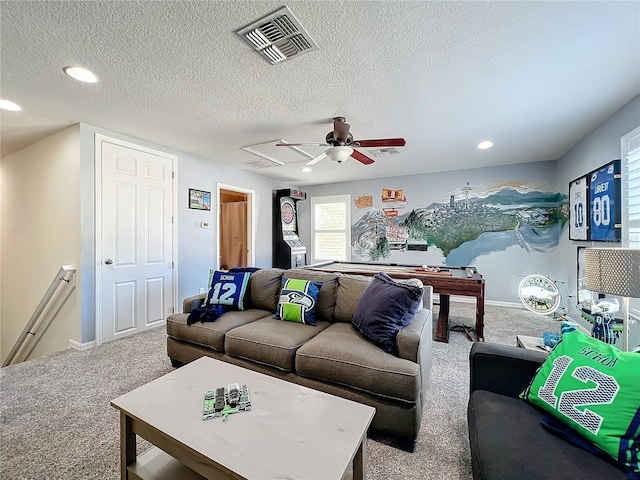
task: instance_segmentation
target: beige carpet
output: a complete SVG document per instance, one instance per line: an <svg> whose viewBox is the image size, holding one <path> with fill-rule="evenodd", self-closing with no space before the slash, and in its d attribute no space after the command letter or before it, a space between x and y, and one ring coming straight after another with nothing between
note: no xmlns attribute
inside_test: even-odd
<svg viewBox="0 0 640 480"><path fill-rule="evenodd" d="M26 479L119 479L119 413L109 405L109 401L172 370L166 354L166 335L163 327L82 352L66 351L6 368L0 369L0 478L9 480ZM390 439L375 435L368 443L368 478L381 480L444 479L471 479L466 419L466 407L468 395L468 352L472 344L463 333L452 332L450 344L434 342L434 363L419 436L413 454L389 446ZM540 335L545 330L558 331L560 324L520 309L486 306L485 341L515 345L515 334ZM474 304L451 303L451 323L473 324ZM146 442L138 441L139 452L149 447Z"/></svg>

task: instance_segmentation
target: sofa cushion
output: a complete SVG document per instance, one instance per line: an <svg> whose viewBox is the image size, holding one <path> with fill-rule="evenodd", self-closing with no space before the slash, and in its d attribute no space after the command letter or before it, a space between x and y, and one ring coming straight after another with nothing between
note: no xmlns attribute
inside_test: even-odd
<svg viewBox="0 0 640 480"><path fill-rule="evenodd" d="M275 268L265 268L252 273L249 282L249 287L247 291L247 303L254 308L275 312L278 301L281 288L281 278L284 270Z"/></svg>
<svg viewBox="0 0 640 480"><path fill-rule="evenodd" d="M225 350L228 355L239 357L287 371L293 371L296 351L302 345L329 326L329 323L320 321L314 326L278 320L270 316L232 330L225 335Z"/></svg>
<svg viewBox="0 0 640 480"><path fill-rule="evenodd" d="M421 386L419 364L385 353L365 339L348 324L342 323L335 323L300 347L296 355L295 368L299 375L355 388L378 396L411 403L415 403L418 399Z"/></svg>
<svg viewBox="0 0 640 480"><path fill-rule="evenodd" d="M287 278L291 278L323 282L319 293L316 314L318 320L332 322L335 305L339 274L327 272L321 272L298 268L286 270L284 274Z"/></svg>
<svg viewBox="0 0 640 480"><path fill-rule="evenodd" d="M616 467L545 430L541 424L543 414L522 400L482 390L471 391L468 407L469 438L472 455L473 480L542 479L580 478L581 480L626 479L626 475Z"/></svg>
<svg viewBox="0 0 640 480"><path fill-rule="evenodd" d="M224 353L224 338L226 333L235 328L268 316L272 316L271 312L265 310L255 309L240 311L228 311L214 322L209 322L203 323L197 322L191 325L187 325L188 314L173 314L168 317L166 322L167 334L171 337L184 341L205 346Z"/></svg>
<svg viewBox="0 0 640 480"><path fill-rule="evenodd" d="M371 282L373 277L369 276L343 274L338 277L338 286L336 298L336 304L334 312L334 321L339 322L351 323L353 317L360 299L363 294ZM416 286L420 288L424 288L422 282L416 279L409 279L405 280L394 280L397 282ZM422 302L418 307L418 311L423 308Z"/></svg>
<svg viewBox="0 0 640 480"><path fill-rule="evenodd" d="M359 300L371 282L372 277L368 277L355 275L340 275L338 278L338 285L336 297L336 303L334 313L334 321L338 322L351 323L353 316L355 313Z"/></svg>
<svg viewBox="0 0 640 480"><path fill-rule="evenodd" d="M282 278L282 288L276 311L275 318L278 319L316 326L316 308L319 291L322 285L321 282L297 279L290 279L284 276Z"/></svg>
<svg viewBox="0 0 640 480"><path fill-rule="evenodd" d="M379 272L374 278L361 297L352 320L354 327L365 337L388 353L397 353L396 337L398 332L411 321L422 301L422 287L394 281L384 272Z"/></svg>
<svg viewBox="0 0 640 480"><path fill-rule="evenodd" d="M250 276L249 272L235 273L219 271L213 271L208 294L203 306L220 305L237 310L245 310L245 296Z"/></svg>
<svg viewBox="0 0 640 480"><path fill-rule="evenodd" d="M527 389L523 392L522 397L566 424L582 437L604 451L621 464L640 474L639 460L640 456L640 355L629 352L622 352L615 347L584 334L568 323L563 323L561 339L541 366Z"/></svg>

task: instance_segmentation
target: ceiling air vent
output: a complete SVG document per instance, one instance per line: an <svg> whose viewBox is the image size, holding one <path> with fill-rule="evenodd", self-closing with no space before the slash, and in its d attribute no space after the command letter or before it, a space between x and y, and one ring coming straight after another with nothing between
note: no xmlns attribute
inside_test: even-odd
<svg viewBox="0 0 640 480"><path fill-rule="evenodd" d="M248 161L244 162L241 162L242 164L253 168L258 169L273 167L279 166L282 164L271 161L267 159L257 159Z"/></svg>
<svg viewBox="0 0 640 480"><path fill-rule="evenodd" d="M388 147L390 148L382 148L373 150L369 150L369 152L372 156L377 157L395 155L400 153L399 149L392 147Z"/></svg>
<svg viewBox="0 0 640 480"><path fill-rule="evenodd" d="M243 38L256 50L264 56L272 65L318 49L317 45L302 27L288 7L284 7L236 32Z"/></svg>

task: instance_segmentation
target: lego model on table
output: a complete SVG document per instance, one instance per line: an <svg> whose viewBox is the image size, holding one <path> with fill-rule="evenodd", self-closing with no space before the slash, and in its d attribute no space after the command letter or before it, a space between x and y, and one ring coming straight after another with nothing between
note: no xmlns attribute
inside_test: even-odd
<svg viewBox="0 0 640 480"><path fill-rule="evenodd" d="M210 390L205 393L203 411L203 420L222 416L225 422L229 414L251 410L251 401L248 386L234 383L228 385L227 388L220 387L215 390Z"/></svg>

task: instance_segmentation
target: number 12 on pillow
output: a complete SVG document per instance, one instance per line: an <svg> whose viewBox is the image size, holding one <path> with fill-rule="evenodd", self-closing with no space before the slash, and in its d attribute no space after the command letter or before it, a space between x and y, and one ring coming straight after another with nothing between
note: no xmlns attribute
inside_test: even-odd
<svg viewBox="0 0 640 480"><path fill-rule="evenodd" d="M245 272L239 273L234 273L215 271L212 278L211 287L208 294L205 306L212 305L223 305L241 310L245 309L244 298L250 276L250 273Z"/></svg>

